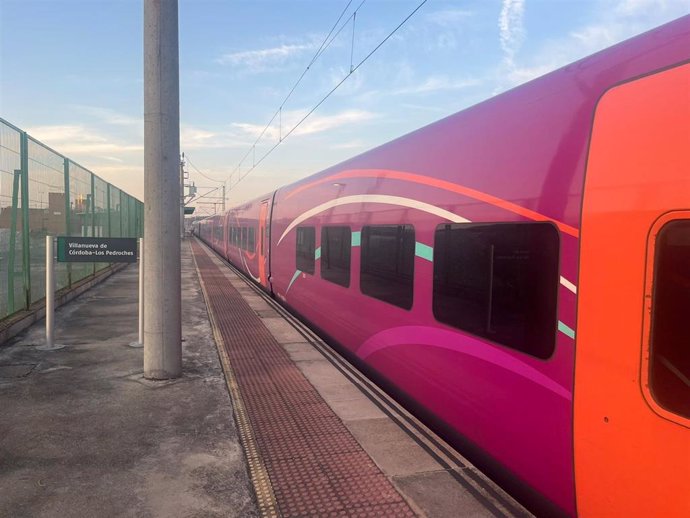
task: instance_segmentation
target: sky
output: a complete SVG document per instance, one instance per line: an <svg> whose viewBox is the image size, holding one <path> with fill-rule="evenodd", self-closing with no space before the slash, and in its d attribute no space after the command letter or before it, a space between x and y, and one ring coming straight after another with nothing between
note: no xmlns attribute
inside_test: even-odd
<svg viewBox="0 0 690 518"><path fill-rule="evenodd" d="M181 151L185 153L190 179L202 194L225 183L228 205L238 204L326 168L625 39L689 13L690 0L427 0L397 31L393 30L423 2L416 0L179 0ZM144 200L143 97L143 0L0 0L0 116L137 198ZM215 192L198 201L199 211L213 211L213 207ZM316 106L320 105L287 138L281 139ZM318 104L342 80L342 84L322 104Z"/></svg>

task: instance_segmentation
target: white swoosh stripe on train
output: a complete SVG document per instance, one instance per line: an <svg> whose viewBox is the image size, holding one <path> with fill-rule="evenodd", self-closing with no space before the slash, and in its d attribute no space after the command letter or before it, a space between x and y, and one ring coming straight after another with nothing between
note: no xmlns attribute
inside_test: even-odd
<svg viewBox="0 0 690 518"><path fill-rule="evenodd" d="M470 223L471 220L436 206L408 198L395 196L383 195L354 195L340 198L321 204L303 213L292 221L283 233L277 243L279 245L289 232L298 225L309 218L326 210L339 206L360 203L378 203L401 206L412 208L425 212L436 215L455 223ZM565 277L561 276L560 283L571 292L577 294L577 287Z"/></svg>
<svg viewBox="0 0 690 518"><path fill-rule="evenodd" d="M575 294L577 294L577 286L564 277L560 275L560 283L570 291Z"/></svg>
<svg viewBox="0 0 690 518"><path fill-rule="evenodd" d="M296 218L286 229L278 241L278 245L291 230L302 222L319 213L334 207L350 204L365 203L378 203L408 207L439 216L455 223L469 223L469 220L458 215L430 204L424 203L413 199L395 196L381 195L354 195L336 199L317 206L305 212Z"/></svg>

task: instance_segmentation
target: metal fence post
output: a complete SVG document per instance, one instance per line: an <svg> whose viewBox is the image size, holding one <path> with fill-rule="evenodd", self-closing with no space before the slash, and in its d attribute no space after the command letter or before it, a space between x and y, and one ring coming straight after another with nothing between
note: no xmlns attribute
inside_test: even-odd
<svg viewBox="0 0 690 518"><path fill-rule="evenodd" d="M15 170L13 180L12 202L11 217L9 246L8 267L8 315L13 314L15 310L14 295L15 262L16 248L17 218L19 198L19 192L21 176L21 170Z"/></svg>
<svg viewBox="0 0 690 518"><path fill-rule="evenodd" d="M26 132L21 132L20 137L20 153L21 175L21 193L22 215L22 241L23 245L22 256L22 262L25 298L25 309L28 309L31 304L31 286L30 263L30 245L29 196L28 153L28 136Z"/></svg>
<svg viewBox="0 0 690 518"><path fill-rule="evenodd" d="M108 232L108 237L112 237L111 222L111 191L110 187L111 187L109 183L106 184L107 204L107 220L108 226L107 224Z"/></svg>
<svg viewBox="0 0 690 518"><path fill-rule="evenodd" d="M123 205L123 193L121 189L119 192L119 231L119 235L124 238L123 229L123 216L124 212Z"/></svg>

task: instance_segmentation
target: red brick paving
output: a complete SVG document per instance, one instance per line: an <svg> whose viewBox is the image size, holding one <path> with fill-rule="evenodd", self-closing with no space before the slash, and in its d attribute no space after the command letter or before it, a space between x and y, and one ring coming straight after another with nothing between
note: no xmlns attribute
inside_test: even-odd
<svg viewBox="0 0 690 518"><path fill-rule="evenodd" d="M192 240L192 248L200 273L203 278L214 319L224 343L240 393L248 414L256 443L267 471L280 513L284 518L303 517L352 517L361 518L412 517L416 516L387 478L378 468L265 327L260 318L249 306L199 244Z"/></svg>

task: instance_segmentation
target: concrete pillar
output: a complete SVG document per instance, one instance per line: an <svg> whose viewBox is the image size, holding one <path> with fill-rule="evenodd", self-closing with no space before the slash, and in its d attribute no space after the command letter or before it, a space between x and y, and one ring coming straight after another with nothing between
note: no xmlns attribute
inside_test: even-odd
<svg viewBox="0 0 690 518"><path fill-rule="evenodd" d="M145 223L144 234L145 264L144 365L144 376L149 379L166 379L180 377L181 371L181 285L179 196L180 192L179 159L180 155L179 134L179 68L178 45L178 0L144 0L144 57L145 167Z"/></svg>

